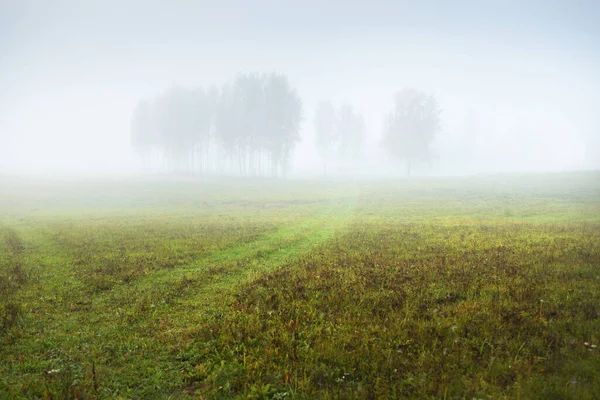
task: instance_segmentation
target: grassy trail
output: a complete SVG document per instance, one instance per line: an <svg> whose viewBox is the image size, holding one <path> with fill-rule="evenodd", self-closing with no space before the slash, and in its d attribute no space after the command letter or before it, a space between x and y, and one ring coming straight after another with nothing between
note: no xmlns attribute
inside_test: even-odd
<svg viewBox="0 0 600 400"><path fill-rule="evenodd" d="M36 306L26 325L30 328L11 346L21 347L20 353L29 359L28 363L9 363L10 374L26 377L20 384L40 387L40 370L60 369L70 371L67 378L92 379L90 372L93 363L95 372L94 378L105 382L110 381L113 388L150 388L159 392L182 386L184 377L177 358L193 340L194 331L216 313L225 309L233 300L239 286L283 265L292 264L295 259L331 238L352 217L357 197L339 202L329 201L311 217L261 236L256 240L209 253L187 265L150 272L127 283L120 283L109 290L94 292L76 277L73 257L48 234L25 224L12 225L16 232L27 241L28 264L35 266L38 284L21 292L21 301Z"/></svg>

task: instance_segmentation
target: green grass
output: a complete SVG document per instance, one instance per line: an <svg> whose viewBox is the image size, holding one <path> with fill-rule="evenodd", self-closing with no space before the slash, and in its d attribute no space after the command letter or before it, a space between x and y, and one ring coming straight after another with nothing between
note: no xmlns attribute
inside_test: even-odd
<svg viewBox="0 0 600 400"><path fill-rule="evenodd" d="M3 181L0 209L0 398L530 398L600 398L600 266L600 176L596 173L581 173L438 180L361 182L225 181L62 182L46 183Z"/></svg>

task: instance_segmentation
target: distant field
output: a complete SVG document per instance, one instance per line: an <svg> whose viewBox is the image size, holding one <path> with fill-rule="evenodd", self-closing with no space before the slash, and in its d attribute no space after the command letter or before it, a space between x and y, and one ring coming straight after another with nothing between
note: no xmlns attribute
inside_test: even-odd
<svg viewBox="0 0 600 400"><path fill-rule="evenodd" d="M600 173L567 173L451 179L316 182L253 180L206 180L157 178L134 181L38 182L0 178L0 398L413 398L600 398Z"/></svg>

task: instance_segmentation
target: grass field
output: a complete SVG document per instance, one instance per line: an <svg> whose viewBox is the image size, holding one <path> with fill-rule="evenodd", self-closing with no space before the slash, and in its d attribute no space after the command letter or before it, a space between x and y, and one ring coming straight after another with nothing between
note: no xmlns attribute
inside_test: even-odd
<svg viewBox="0 0 600 400"><path fill-rule="evenodd" d="M560 174L369 182L318 182L223 180L169 180L58 182L0 180L0 398L417 398L600 398L600 173L566 173Z"/></svg>

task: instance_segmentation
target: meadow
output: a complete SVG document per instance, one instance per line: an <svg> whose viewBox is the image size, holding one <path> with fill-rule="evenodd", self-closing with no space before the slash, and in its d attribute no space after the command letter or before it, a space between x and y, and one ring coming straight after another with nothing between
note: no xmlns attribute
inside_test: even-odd
<svg viewBox="0 0 600 400"><path fill-rule="evenodd" d="M600 173L592 172L464 178L358 181L318 181L168 178L39 182L0 178L0 398L90 399L201 398L309 399L320 398L556 398L593 399L600 396Z"/></svg>

